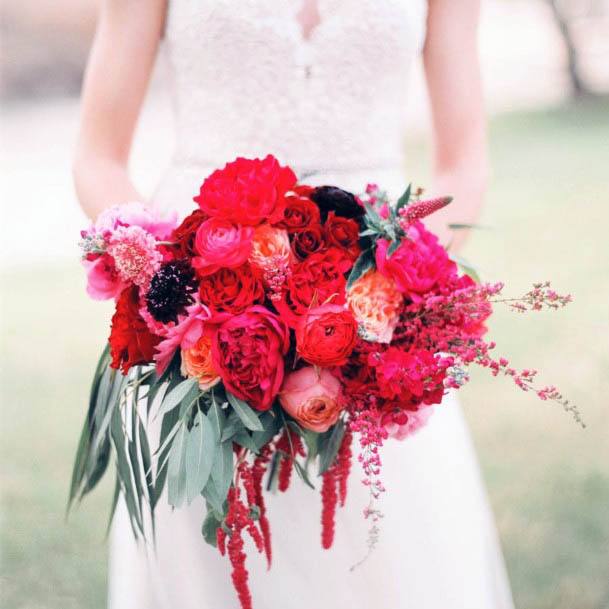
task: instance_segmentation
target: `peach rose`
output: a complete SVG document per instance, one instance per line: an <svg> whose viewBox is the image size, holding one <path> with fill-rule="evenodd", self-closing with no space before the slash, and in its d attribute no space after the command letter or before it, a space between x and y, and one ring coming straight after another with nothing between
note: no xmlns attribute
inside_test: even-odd
<svg viewBox="0 0 609 609"><path fill-rule="evenodd" d="M209 389L215 385L220 381L220 377L214 368L212 363L211 348L211 338L204 335L190 348L181 350L182 357L181 372L183 376L197 378L201 389L205 390Z"/></svg>
<svg viewBox="0 0 609 609"><path fill-rule="evenodd" d="M319 433L327 431L337 421L342 408L339 404L338 398L341 390L341 385L338 379L325 369L317 370L312 367L305 367L288 375L285 379L279 394L279 399L282 406L302 427Z"/></svg>
<svg viewBox="0 0 609 609"><path fill-rule="evenodd" d="M264 270L271 262L274 267L289 263L291 252L289 237L287 231L283 229L273 227L268 224L262 224L256 228L254 234L252 242L252 250L250 256L250 262Z"/></svg>
<svg viewBox="0 0 609 609"><path fill-rule="evenodd" d="M347 297L348 306L363 332L366 340L384 343L390 343L399 319L400 310L403 303L403 296L398 290L393 280L386 277L377 271L369 271L357 280L348 292Z"/></svg>

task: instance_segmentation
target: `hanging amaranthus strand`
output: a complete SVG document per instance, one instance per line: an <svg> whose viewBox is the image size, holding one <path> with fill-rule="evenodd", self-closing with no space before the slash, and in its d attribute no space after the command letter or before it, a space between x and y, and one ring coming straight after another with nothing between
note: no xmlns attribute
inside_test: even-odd
<svg viewBox="0 0 609 609"><path fill-rule="evenodd" d="M256 504L260 512L259 519L260 529L262 533L264 544L264 550L269 569L272 562L272 549L270 523L266 514L266 507L264 499L262 480L267 470L271 455L273 451L271 445L267 444L262 449L260 453L256 458L253 465L253 478L255 493Z"/></svg>
<svg viewBox="0 0 609 609"><path fill-rule="evenodd" d="M305 456L306 452L299 435L291 431L286 427L283 432L276 445L276 450L282 453L280 458L278 478L278 488L281 492L285 492L289 488L295 456Z"/></svg>

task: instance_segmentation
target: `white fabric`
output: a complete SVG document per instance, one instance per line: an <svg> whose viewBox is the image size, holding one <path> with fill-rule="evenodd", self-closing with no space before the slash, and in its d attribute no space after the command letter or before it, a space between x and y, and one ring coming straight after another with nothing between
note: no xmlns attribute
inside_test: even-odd
<svg viewBox="0 0 609 609"><path fill-rule="evenodd" d="M403 118L409 69L424 40L426 3L422 0L317 0L321 21L306 42L296 16L303 0L169 0L165 47L171 65L178 131L176 157L160 184L153 201L158 207L189 212L202 179L213 169L238 156L274 154L302 175L315 170L308 183L330 183L359 191L371 180L397 194L403 187ZM348 568L364 555L367 525L361 513L368 500L357 465L350 481L348 507L338 511L335 545L329 552L320 549L320 496L295 478L289 492L267 498L275 559L268 573L263 558L250 548L248 564L255 609L309 609L315 605L340 609L513 609L499 545L470 439L457 401L449 394L423 430L405 442L389 441L383 451L383 480L388 490L383 499L382 538L374 554L352 574ZM204 509L201 500L173 513L162 498L158 507L156 550L134 542L123 504L119 504L112 533L109 584L109 609L227 609L239 606L230 579L230 564L203 541L200 532Z"/></svg>

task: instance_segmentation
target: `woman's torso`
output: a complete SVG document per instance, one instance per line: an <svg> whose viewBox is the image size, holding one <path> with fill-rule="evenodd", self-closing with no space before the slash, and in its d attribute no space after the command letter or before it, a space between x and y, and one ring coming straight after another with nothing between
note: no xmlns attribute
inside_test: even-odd
<svg viewBox="0 0 609 609"><path fill-rule="evenodd" d="M213 169L238 156L255 157L271 153L294 168L299 175L318 172L310 181L332 181L346 188L361 189L367 181L378 181L387 187L398 189L403 161L404 120L410 68L425 38L426 0L315 0L319 21L306 36L298 16L304 0L176 0L169 0L164 47L170 70L170 87L176 115L176 149L174 159L153 200L159 207L178 207L187 212L202 180Z"/></svg>

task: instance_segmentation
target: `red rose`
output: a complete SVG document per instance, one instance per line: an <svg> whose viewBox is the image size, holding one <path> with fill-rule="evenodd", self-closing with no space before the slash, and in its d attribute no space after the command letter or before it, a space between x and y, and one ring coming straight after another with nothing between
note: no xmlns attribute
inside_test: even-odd
<svg viewBox="0 0 609 609"><path fill-rule="evenodd" d="M202 184L199 196L194 198L203 212L213 217L228 220L238 224L255 226L263 222L275 223L280 221L284 215L286 193L294 187L297 178L289 167L282 167L273 156L269 155L263 159L252 159L238 158L221 169L213 172Z"/></svg>
<svg viewBox="0 0 609 609"><path fill-rule="evenodd" d="M350 258L355 261L360 254L359 239L359 225L354 219L337 216L334 211L331 211L324 225L326 241L329 246L335 246L344 249Z"/></svg>
<svg viewBox="0 0 609 609"><path fill-rule="evenodd" d="M343 251L336 248L330 248L326 251L313 254L303 261L296 265L287 283L287 288L281 300L274 304L291 326L295 327L300 317L306 313L310 307L330 302L334 304L345 304L345 287L346 283L345 274L352 266L352 261L348 259Z"/></svg>
<svg viewBox="0 0 609 609"><path fill-rule="evenodd" d="M326 304L311 309L302 317L296 329L297 352L303 359L312 364L323 367L338 366L345 364L357 341L358 335L358 325L351 313L339 305L331 304Z"/></svg>
<svg viewBox="0 0 609 609"><path fill-rule="evenodd" d="M318 207L307 195L314 190L312 187L304 186L295 186L293 194L287 195L285 199L286 205L284 211L283 219L278 224L278 226L285 229L290 233L297 232L306 228L313 224L320 224L320 211Z"/></svg>
<svg viewBox="0 0 609 609"><path fill-rule="evenodd" d="M432 233L426 230L422 223L418 222L408 230L408 238L403 240L401 244L391 257L386 256L389 245L388 240L382 239L377 241L376 262L378 270L384 275L394 280L398 289L415 301L423 294L444 283L457 275L457 266L449 257L445 249L440 245L436 236Z"/></svg>
<svg viewBox="0 0 609 609"><path fill-rule="evenodd" d="M160 338L150 332L146 323L139 312L140 305L138 287L132 286L122 292L117 302L116 309L111 321L111 333L109 338L110 350L112 358L111 367L122 370L123 374L127 373L132 366L140 364L152 363L154 355L154 347L160 342Z"/></svg>
<svg viewBox="0 0 609 609"><path fill-rule="evenodd" d="M282 320L262 306L254 306L239 315L231 317L220 326L214 335L212 345L212 358L214 367L219 373L226 389L258 410L269 410L282 384L284 375L284 357L289 347L289 330Z"/></svg>
<svg viewBox="0 0 609 609"><path fill-rule="evenodd" d="M224 311L236 314L241 313L246 309L254 304L263 302L265 297L264 287L260 271L246 263L236 268L224 268L202 278L200 283L199 292L202 304L206 305L214 311Z"/></svg>
<svg viewBox="0 0 609 609"><path fill-rule="evenodd" d="M326 242L324 236L324 230L320 224L313 224L293 234L292 235L292 248L297 257L301 260L306 258L312 254L323 250L326 246Z"/></svg>
<svg viewBox="0 0 609 609"><path fill-rule="evenodd" d="M208 217L206 214L199 209L197 209L184 219L182 222L173 232L170 239L174 244L172 248L177 258L182 258L186 257L190 258L196 255L194 243L196 233L199 227Z"/></svg>

